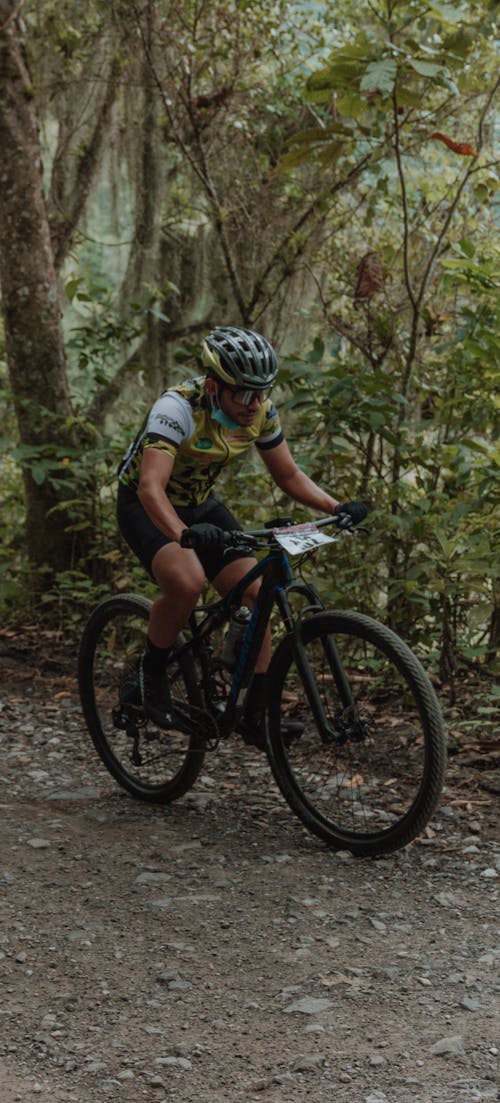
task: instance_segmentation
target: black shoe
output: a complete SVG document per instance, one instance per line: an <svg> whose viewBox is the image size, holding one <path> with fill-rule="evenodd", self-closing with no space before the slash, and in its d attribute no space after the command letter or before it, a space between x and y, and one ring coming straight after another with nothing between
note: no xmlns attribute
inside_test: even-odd
<svg viewBox="0 0 500 1103"><path fill-rule="evenodd" d="M244 715L237 728L238 733L242 735L244 742L248 745L254 746L260 750L266 751L266 740L265 725L263 720L256 720ZM303 734L304 728L303 724L299 722L289 721L284 721L281 725L282 736L284 745L288 748L297 739Z"/></svg>
<svg viewBox="0 0 500 1103"><path fill-rule="evenodd" d="M165 671L152 671L147 668L142 657L139 666L139 683L143 709L146 716L161 728L169 728L173 722L171 695L167 676Z"/></svg>

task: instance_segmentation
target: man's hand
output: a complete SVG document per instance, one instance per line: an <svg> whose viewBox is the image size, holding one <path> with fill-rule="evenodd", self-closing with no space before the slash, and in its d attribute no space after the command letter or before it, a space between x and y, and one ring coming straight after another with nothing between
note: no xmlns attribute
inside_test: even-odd
<svg viewBox="0 0 500 1103"><path fill-rule="evenodd" d="M336 506L335 513L339 518L338 529L350 529L354 527L364 520L369 512L364 502L351 501L350 502L340 503Z"/></svg>
<svg viewBox="0 0 500 1103"><path fill-rule="evenodd" d="M192 525L190 528L184 530L181 535L180 543L182 547L190 547L197 551L205 552L210 551L219 552L223 552L226 545L226 532L219 527L207 522L201 522Z"/></svg>

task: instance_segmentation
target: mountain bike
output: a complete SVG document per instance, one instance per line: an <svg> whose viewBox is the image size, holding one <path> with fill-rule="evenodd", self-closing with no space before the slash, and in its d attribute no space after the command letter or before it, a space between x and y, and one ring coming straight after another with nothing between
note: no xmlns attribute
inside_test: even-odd
<svg viewBox="0 0 500 1103"><path fill-rule="evenodd" d="M420 834L436 808L443 784L446 756L444 728L436 693L419 660L394 632L369 616L353 611L327 611L315 586L297 575L312 554L351 534L324 531L338 522L338 517L328 517L302 526L278 520L261 529L226 534L226 549L262 556L225 598L197 606L170 656L167 669L172 701L172 726L166 731L155 726L142 712L137 663L144 647L150 602L142 597L128 594L109 597L94 610L84 630L79 657L79 683L83 713L96 750L114 779L132 795L145 801L167 803L187 793L199 774L206 754L237 731L267 625L280 634L267 675L264 707L266 748L273 776L286 801L308 830L332 847L361 855L380 855L403 847ZM242 604L246 586L260 577L259 597L244 629L237 658L230 666L221 656L221 633ZM295 570L289 559L296 556Z"/></svg>

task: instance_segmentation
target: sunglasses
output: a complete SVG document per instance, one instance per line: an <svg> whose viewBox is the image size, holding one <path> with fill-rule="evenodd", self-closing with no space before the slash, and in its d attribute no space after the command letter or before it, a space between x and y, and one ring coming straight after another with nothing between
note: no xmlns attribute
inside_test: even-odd
<svg viewBox="0 0 500 1103"><path fill-rule="evenodd" d="M261 405L271 392L271 387L260 389L253 389L233 388L229 386L224 387L229 393L233 401L238 405L247 406L251 405L257 398Z"/></svg>

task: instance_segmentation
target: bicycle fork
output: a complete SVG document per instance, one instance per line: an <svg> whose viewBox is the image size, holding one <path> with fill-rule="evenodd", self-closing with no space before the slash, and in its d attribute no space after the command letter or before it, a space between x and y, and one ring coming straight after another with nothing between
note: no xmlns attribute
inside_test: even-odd
<svg viewBox="0 0 500 1103"><path fill-rule="evenodd" d="M348 738L361 739L364 733L363 726L358 718L356 704L347 675L344 669L335 640L331 635L325 636L322 641L327 668L333 677L341 707L340 711L333 717L333 723L326 714L321 696L318 690L316 677L311 667L305 646L302 641L302 618L294 619L285 596L281 593L278 600L287 627L291 630L295 663L306 694L307 700L323 743L344 743Z"/></svg>

